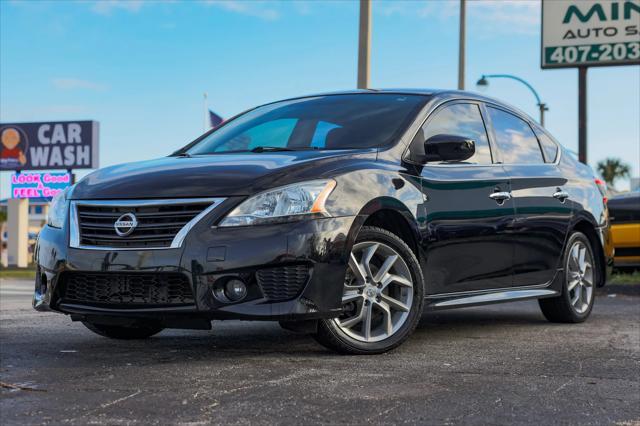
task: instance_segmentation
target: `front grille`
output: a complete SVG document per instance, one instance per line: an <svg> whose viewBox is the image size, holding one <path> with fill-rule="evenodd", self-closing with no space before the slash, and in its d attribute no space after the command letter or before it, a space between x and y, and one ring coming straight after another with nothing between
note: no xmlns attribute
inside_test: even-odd
<svg viewBox="0 0 640 426"><path fill-rule="evenodd" d="M69 272L62 275L63 302L67 302L87 304L140 305L160 305L164 306L173 305L189 305L194 304L193 292L186 276L178 273L91 273Z"/></svg>
<svg viewBox="0 0 640 426"><path fill-rule="evenodd" d="M266 298L271 301L283 301L292 299L300 293L310 277L310 268L305 265L292 265L258 270L256 274L258 284Z"/></svg>
<svg viewBox="0 0 640 426"><path fill-rule="evenodd" d="M83 204L79 201L76 205L79 246L126 248L169 248L177 233L206 208L212 205L212 201L202 201L195 203L166 203L131 205L113 205L109 203ZM137 224L132 232L125 236L118 235L114 226L117 220L127 214L134 214Z"/></svg>

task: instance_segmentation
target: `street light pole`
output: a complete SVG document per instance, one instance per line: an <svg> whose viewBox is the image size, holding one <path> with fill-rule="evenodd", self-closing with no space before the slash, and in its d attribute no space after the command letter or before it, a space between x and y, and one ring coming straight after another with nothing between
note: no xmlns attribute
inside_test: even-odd
<svg viewBox="0 0 640 426"><path fill-rule="evenodd" d="M549 110L550 109L546 107L548 106L544 104L538 104L538 108L540 109L540 121L539 121L541 126L544 127L544 112Z"/></svg>
<svg viewBox="0 0 640 426"><path fill-rule="evenodd" d="M464 90L465 86L465 59L466 37L465 33L466 31L466 0L460 0L460 8L459 31L459 53L458 76L458 90Z"/></svg>
<svg viewBox="0 0 640 426"><path fill-rule="evenodd" d="M488 79L493 78L505 78L512 79L518 81L526 86L533 94L535 96L537 105L539 109L540 115L539 121L540 125L544 127L545 119L544 121L545 111L549 110L546 104L541 101L540 97L537 92L528 82L523 79L513 75L507 74L492 74L488 75L482 75L481 79L476 83L479 86L488 86Z"/></svg>
<svg viewBox="0 0 640 426"><path fill-rule="evenodd" d="M370 56L371 34L371 0L360 0L359 29L358 63L357 88L360 89L365 89L369 87L370 79Z"/></svg>

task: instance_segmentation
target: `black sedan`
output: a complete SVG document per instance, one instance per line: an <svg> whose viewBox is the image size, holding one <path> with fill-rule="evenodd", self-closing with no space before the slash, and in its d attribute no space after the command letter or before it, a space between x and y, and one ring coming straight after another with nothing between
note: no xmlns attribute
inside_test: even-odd
<svg viewBox="0 0 640 426"><path fill-rule="evenodd" d="M594 303L594 287L604 285L612 257L607 208L592 171L563 149L548 132L520 111L496 100L458 91L368 90L301 97L267 104L238 115L168 157L107 167L91 174L52 201L47 225L40 234L36 252L38 270L33 307L65 313L100 335L115 338L146 338L166 328L209 328L215 319L279 320L283 327L313 334L321 344L343 353L376 354L397 347L412 333L424 309L442 309L537 298L545 317L555 322L582 322L588 318Z"/></svg>

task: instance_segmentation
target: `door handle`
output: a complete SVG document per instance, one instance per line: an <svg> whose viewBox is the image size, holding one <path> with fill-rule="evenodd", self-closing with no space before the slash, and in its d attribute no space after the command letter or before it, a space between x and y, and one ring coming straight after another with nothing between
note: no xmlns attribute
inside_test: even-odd
<svg viewBox="0 0 640 426"><path fill-rule="evenodd" d="M508 200L512 198L511 193L509 192L503 192L499 191L493 193L489 195L489 198L493 199L495 201L499 204L503 204L505 200Z"/></svg>
<svg viewBox="0 0 640 426"><path fill-rule="evenodd" d="M568 198L569 198L569 194L565 191L564 191L559 188L558 189L553 195L553 197L563 202Z"/></svg>

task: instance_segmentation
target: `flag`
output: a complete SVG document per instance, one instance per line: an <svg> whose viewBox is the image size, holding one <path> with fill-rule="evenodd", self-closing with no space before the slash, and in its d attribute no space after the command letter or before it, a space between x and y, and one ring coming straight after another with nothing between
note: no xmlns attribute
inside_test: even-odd
<svg viewBox="0 0 640 426"><path fill-rule="evenodd" d="M213 111L209 110L209 120L210 128L214 128L218 126L224 121L222 117L221 117L215 113Z"/></svg>

